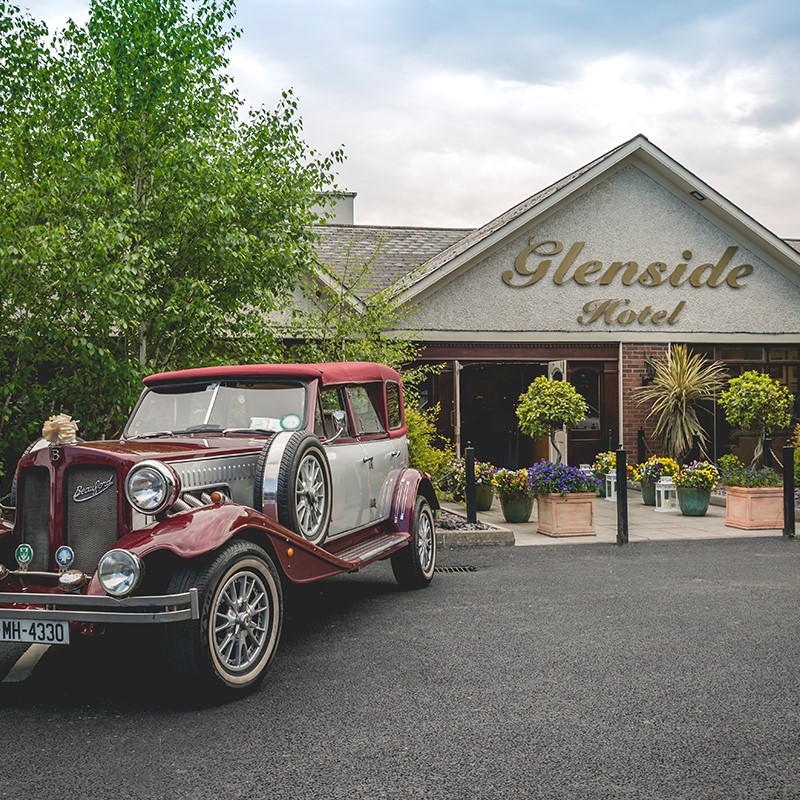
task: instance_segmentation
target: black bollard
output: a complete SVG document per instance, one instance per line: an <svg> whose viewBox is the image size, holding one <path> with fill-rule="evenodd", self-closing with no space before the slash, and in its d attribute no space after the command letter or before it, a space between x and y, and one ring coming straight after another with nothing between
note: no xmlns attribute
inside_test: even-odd
<svg viewBox="0 0 800 800"><path fill-rule="evenodd" d="M617 544L621 545L628 543L628 515L627 492L627 458L626 453L621 444L616 452L616 489L617 511Z"/></svg>
<svg viewBox="0 0 800 800"><path fill-rule="evenodd" d="M795 448L790 445L786 445L782 448L783 458L784 521L783 532L784 536L795 536L795 492L794 467L794 456Z"/></svg>
<svg viewBox="0 0 800 800"><path fill-rule="evenodd" d="M466 499L467 521L470 523L477 523L475 467L474 449L468 441L465 451L466 489Z"/></svg>

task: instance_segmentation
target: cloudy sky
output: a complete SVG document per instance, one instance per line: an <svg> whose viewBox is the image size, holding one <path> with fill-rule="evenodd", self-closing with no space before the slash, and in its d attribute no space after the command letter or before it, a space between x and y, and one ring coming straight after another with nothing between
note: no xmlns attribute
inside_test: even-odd
<svg viewBox="0 0 800 800"><path fill-rule="evenodd" d="M308 144L326 153L343 143L348 157L340 172L340 187L356 192L356 223L456 227L477 227L568 173L640 133L772 231L783 237L800 238L800 2L785 0L445 0L238 0L237 25L244 31L231 56L231 73L247 104L274 106L282 89L292 87L298 96ZM16 0L57 28L68 17L85 22L89 0Z"/></svg>

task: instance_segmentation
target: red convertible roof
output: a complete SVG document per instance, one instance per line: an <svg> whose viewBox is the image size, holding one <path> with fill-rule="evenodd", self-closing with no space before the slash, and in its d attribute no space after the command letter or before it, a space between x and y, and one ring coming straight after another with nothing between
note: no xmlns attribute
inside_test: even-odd
<svg viewBox="0 0 800 800"><path fill-rule="evenodd" d="M144 378L144 383L149 386L162 383L224 379L249 378L291 378L303 380L321 379L323 385L329 385L345 383L360 383L391 380L400 382L401 378L398 372L387 366L370 362L336 362L332 363L302 364L232 365L198 368L156 374Z"/></svg>

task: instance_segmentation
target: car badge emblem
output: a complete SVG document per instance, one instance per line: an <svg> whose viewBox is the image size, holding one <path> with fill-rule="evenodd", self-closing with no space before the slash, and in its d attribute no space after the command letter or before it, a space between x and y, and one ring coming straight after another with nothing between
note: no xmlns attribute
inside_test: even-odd
<svg viewBox="0 0 800 800"><path fill-rule="evenodd" d="M51 459L54 463L59 461L61 457L61 450L56 447L50 447L50 453Z"/></svg>
<svg viewBox="0 0 800 800"><path fill-rule="evenodd" d="M56 563L58 566L60 571L65 571L71 567L75 560L75 554L71 547L64 545L56 549L55 558Z"/></svg>
<svg viewBox="0 0 800 800"><path fill-rule="evenodd" d="M114 475L106 480L98 480L94 483L86 486L80 485L76 486L73 496L73 501L77 503L85 502L98 496L104 492L112 486L114 482Z"/></svg>
<svg viewBox="0 0 800 800"><path fill-rule="evenodd" d="M33 548L28 544L24 543L19 545L18 545L15 551L15 558L21 571L27 571L28 567L33 559Z"/></svg>

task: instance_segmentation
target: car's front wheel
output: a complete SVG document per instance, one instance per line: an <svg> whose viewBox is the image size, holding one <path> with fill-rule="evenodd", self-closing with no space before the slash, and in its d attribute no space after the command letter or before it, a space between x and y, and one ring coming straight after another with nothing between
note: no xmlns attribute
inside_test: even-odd
<svg viewBox="0 0 800 800"><path fill-rule="evenodd" d="M228 543L204 563L187 565L173 576L169 588L170 593L184 592L193 587L199 589L200 619L165 627L167 655L175 672L193 684L199 684L206 688L245 691L254 687L263 677L276 651L282 627L283 601L280 580L272 559L263 549L247 541L234 541Z"/></svg>
<svg viewBox="0 0 800 800"><path fill-rule="evenodd" d="M399 585L405 589L425 588L431 581L435 570L436 552L435 527L433 512L426 498L418 495L415 506L412 536L409 545L391 557L392 570Z"/></svg>

